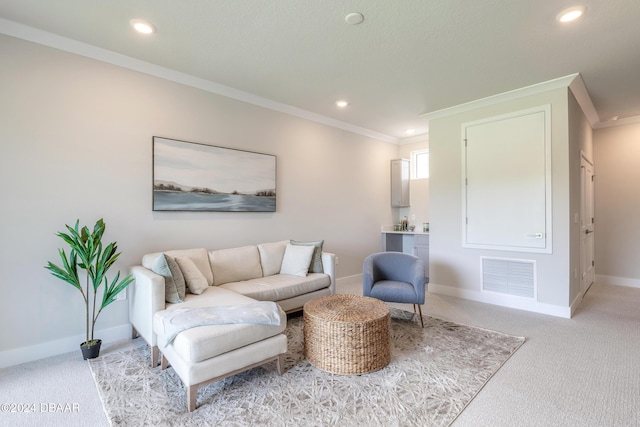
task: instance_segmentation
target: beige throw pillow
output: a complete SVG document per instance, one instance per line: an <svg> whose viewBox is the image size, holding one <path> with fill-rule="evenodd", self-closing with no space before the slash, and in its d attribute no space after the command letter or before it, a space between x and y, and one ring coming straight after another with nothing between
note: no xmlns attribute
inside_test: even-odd
<svg viewBox="0 0 640 427"><path fill-rule="evenodd" d="M207 251L203 248L198 248L196 249L186 249L163 251L167 254L175 258L180 257L186 257L191 259L201 272L207 280L208 285L213 285L213 277Z"/></svg>
<svg viewBox="0 0 640 427"><path fill-rule="evenodd" d="M200 294L206 290L208 286L207 280L200 270L198 268L192 259L185 257L176 257L176 260L184 276L186 284L192 294Z"/></svg>
<svg viewBox="0 0 640 427"><path fill-rule="evenodd" d="M264 277L278 274L280 271L287 243L286 241L279 242L260 244L257 246L259 251L261 264Z"/></svg>

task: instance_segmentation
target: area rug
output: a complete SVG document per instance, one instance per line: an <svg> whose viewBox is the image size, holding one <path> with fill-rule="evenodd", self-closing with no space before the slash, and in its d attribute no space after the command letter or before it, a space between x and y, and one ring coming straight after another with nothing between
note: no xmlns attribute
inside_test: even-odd
<svg viewBox="0 0 640 427"><path fill-rule="evenodd" d="M289 319L286 331L289 349L285 361L286 372L281 376L277 374L274 362L199 388L196 411L187 412L186 391L180 380L171 368L164 370L149 367L149 346L105 354L89 362L107 416L113 426L374 426L449 426L492 376L524 342L524 338L457 324L426 316L424 330L414 314L392 308L391 333L392 345L392 360L388 366L376 372L353 376L334 375L313 367L303 356L303 322L301 317Z"/></svg>

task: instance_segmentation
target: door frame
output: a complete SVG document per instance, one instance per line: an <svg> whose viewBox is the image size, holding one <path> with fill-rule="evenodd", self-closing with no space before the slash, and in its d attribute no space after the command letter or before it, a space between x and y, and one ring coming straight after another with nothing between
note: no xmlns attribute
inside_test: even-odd
<svg viewBox="0 0 640 427"><path fill-rule="evenodd" d="M595 175L593 162L587 158L583 151L581 153L580 178L580 285L580 291L584 295L595 281L595 217L594 210L595 202L594 179Z"/></svg>

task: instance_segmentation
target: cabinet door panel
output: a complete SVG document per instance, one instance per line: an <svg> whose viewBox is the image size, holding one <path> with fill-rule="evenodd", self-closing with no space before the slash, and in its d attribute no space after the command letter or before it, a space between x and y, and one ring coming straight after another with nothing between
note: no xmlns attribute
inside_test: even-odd
<svg viewBox="0 0 640 427"><path fill-rule="evenodd" d="M548 132L547 126L548 114L543 110L521 112L505 118L501 116L465 126L464 181L464 245L468 247L479 247L508 250L547 250L548 237L548 214L550 210L550 186Z"/></svg>
<svg viewBox="0 0 640 427"><path fill-rule="evenodd" d="M391 207L407 207L410 205L409 198L409 180L410 164L408 159L397 159L391 161Z"/></svg>
<svg viewBox="0 0 640 427"><path fill-rule="evenodd" d="M414 255L420 258L424 261L425 276L428 282L429 274L429 235L420 234L416 234L415 237Z"/></svg>

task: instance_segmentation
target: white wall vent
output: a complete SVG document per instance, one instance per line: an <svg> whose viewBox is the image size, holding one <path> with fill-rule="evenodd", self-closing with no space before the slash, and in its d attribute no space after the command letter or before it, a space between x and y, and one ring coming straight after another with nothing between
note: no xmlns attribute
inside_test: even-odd
<svg viewBox="0 0 640 427"><path fill-rule="evenodd" d="M499 258L481 257L482 290L527 298L536 298L536 264L535 260L526 260Z"/></svg>

